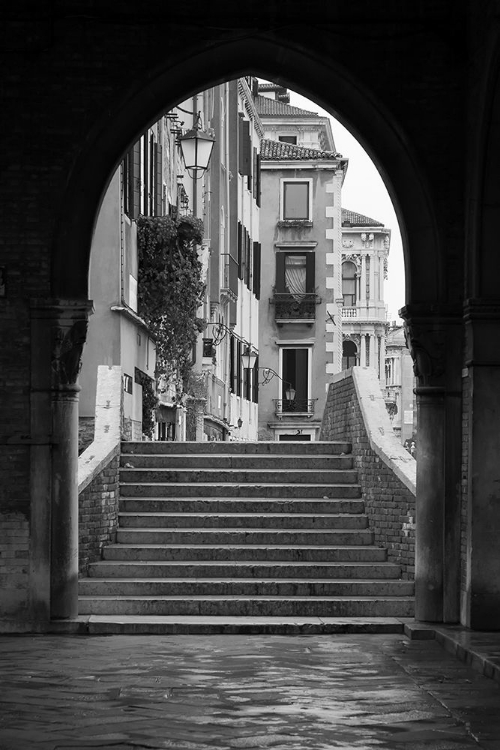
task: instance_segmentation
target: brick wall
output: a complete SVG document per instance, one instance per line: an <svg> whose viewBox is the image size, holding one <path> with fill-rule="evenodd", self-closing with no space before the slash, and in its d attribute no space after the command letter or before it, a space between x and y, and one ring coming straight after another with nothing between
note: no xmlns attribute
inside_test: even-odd
<svg viewBox="0 0 500 750"><path fill-rule="evenodd" d="M91 444L94 438L94 434L95 418L91 417L79 417L79 455Z"/></svg>
<svg viewBox="0 0 500 750"><path fill-rule="evenodd" d="M81 575L86 575L88 564L101 559L101 551L104 544L115 540L118 521L119 483L119 464L120 458L117 454L111 460L107 466L100 471L86 488L79 494L79 571Z"/></svg>
<svg viewBox="0 0 500 750"><path fill-rule="evenodd" d="M29 550L30 546L29 523L26 517L18 513L6 513L1 516L0 523L0 589L5 597L2 612L2 617L17 616L27 609L27 599L29 568ZM8 609L5 609L5 603L8 603Z"/></svg>
<svg viewBox="0 0 500 750"><path fill-rule="evenodd" d="M400 564L403 578L412 579L414 575L414 542L415 494L398 475L408 467L411 475L414 471L415 461L402 447L392 432L375 371L370 368L356 367L336 377L330 386L321 431L321 440L345 440L350 441L370 527L374 533L376 543L386 547L390 561ZM367 415L363 413L362 400L368 408L377 407L379 411ZM386 445L377 445L373 427L377 429ZM374 418L377 425L368 423ZM383 456L389 451L391 458ZM379 401L377 402L377 388L379 393Z"/></svg>

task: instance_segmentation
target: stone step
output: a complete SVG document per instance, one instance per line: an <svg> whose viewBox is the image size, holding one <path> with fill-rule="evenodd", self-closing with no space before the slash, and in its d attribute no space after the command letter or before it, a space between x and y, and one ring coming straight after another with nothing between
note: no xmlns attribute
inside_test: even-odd
<svg viewBox="0 0 500 750"><path fill-rule="evenodd" d="M196 498L169 498L125 497L120 499L120 508L123 513L142 513L146 512L155 513L282 513L292 514L297 513L347 513L356 515L364 513L364 501L360 499L330 499L326 500L315 498L289 498L285 499L277 498L272 499L264 498L222 498L216 497Z"/></svg>
<svg viewBox="0 0 500 750"><path fill-rule="evenodd" d="M208 442L177 442L143 441L141 442L123 442L121 451L123 455L146 454L157 453L166 455L177 454L260 454L283 455L289 454L306 455L335 455L348 454L352 451L350 443L342 441L330 442L315 441L311 442L275 442L271 441L247 442L226 442L220 441Z"/></svg>
<svg viewBox="0 0 500 750"><path fill-rule="evenodd" d="M79 601L79 614L150 615L182 615L235 616L244 617L261 616L356 617L412 617L414 612L413 597L296 597L292 599L277 597L246 597L242 596L212 597L191 597L187 600L185 596L155 597L121 597L117 596L87 597L82 596Z"/></svg>
<svg viewBox="0 0 500 750"><path fill-rule="evenodd" d="M373 543L373 532L367 529L363 530L305 530L300 528L283 530L254 528L232 529L193 528L171 529L141 529L135 528L123 529L119 528L117 532L117 542L127 544L199 544L224 545L237 544L258 545L265 544L298 545L302 544L333 545L368 545Z"/></svg>
<svg viewBox="0 0 500 750"><path fill-rule="evenodd" d="M393 617L377 617L373 616L353 617L317 617L307 616L293 617L255 616L251 617L235 616L190 616L98 615L93 614L82 618L83 633L93 635L220 635L299 635L370 634L404 634L404 620ZM57 621L57 633L74 633L73 621ZM51 625L55 628L55 620Z"/></svg>
<svg viewBox="0 0 500 750"><path fill-rule="evenodd" d="M275 562L263 560L249 561L189 561L185 562L143 561L112 561L104 560L89 565L88 574L91 578L118 578L133 579L162 578L221 579L225 578L272 579L351 579L358 578L364 580L372 579L397 580L400 576L400 569L397 565L387 562L352 562Z"/></svg>
<svg viewBox="0 0 500 750"><path fill-rule="evenodd" d="M133 596L146 597L157 596L202 597L216 596L221 597L233 596L256 597L337 597L394 597L411 596L413 592L413 582L396 580L368 580L282 579L278 580L249 578L203 579L174 578L170 579L151 579L87 578L80 581L79 590L82 596L115 596L128 597Z"/></svg>
<svg viewBox="0 0 500 750"><path fill-rule="evenodd" d="M314 529L366 529L368 525L366 514L336 514L332 513L314 514L297 513L293 514L275 513L260 514L256 513L173 513L151 512L138 513L130 512L119 512L119 525L120 529L135 528L176 529L180 528L219 529L243 529L252 528L281 530L282 529L299 528L303 530Z"/></svg>
<svg viewBox="0 0 500 750"><path fill-rule="evenodd" d="M135 483L121 482L120 487L120 497L175 497L227 497L231 498L246 497L259 498L263 496L282 499L291 498L303 498L342 499L359 498L362 494L358 484L339 484L335 485L314 483L310 484L233 484L229 483L221 484L216 482L200 484L192 483L177 483L171 482L166 484L154 483Z"/></svg>
<svg viewBox="0 0 500 750"><path fill-rule="evenodd" d="M312 470L349 470L353 468L353 457L349 455L327 455L323 456L303 455L234 454L207 454L165 454L157 453L145 454L121 455L120 467L142 469L146 468L173 469L185 468L204 469L267 469L278 470L306 468Z"/></svg>
<svg viewBox="0 0 500 750"><path fill-rule="evenodd" d="M219 483L242 484L268 484L273 483L284 484L313 483L338 485L355 484L357 480L357 473L352 470L325 470L303 469L294 470L262 469L239 470L235 469L199 469L195 468L173 469L133 469L121 468L120 473L120 481L126 483L143 483L152 484L179 483L202 484L215 482Z"/></svg>
<svg viewBox="0 0 500 750"><path fill-rule="evenodd" d="M282 563L291 562L333 563L338 562L367 563L371 564L385 562L387 558L386 549L368 545L359 546L355 545L336 546L314 545L270 545L227 544L223 546L215 544L145 544L122 543L103 546L103 557L105 561L132 561L189 562L211 561L220 564L227 562L238 563L250 562L256 564L261 561Z"/></svg>

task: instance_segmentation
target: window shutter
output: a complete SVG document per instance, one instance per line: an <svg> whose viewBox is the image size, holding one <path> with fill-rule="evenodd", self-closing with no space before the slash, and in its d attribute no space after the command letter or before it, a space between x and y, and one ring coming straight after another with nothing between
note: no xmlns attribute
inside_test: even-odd
<svg viewBox="0 0 500 750"><path fill-rule="evenodd" d="M286 291L285 284L285 253L281 252L276 252L276 272L275 287L277 293L283 293Z"/></svg>
<svg viewBox="0 0 500 750"><path fill-rule="evenodd" d="M137 219L140 214L141 178L141 144L139 140L133 145L132 164L131 176L132 214L132 219Z"/></svg>
<svg viewBox="0 0 500 750"><path fill-rule="evenodd" d="M253 291L257 300L261 299L260 298L261 270L261 244L257 242L254 242L253 247Z"/></svg>
<svg viewBox="0 0 500 750"><path fill-rule="evenodd" d="M159 144L155 144L155 215L159 216L163 215L162 196L163 191L162 189L163 185L162 174L162 146Z"/></svg>
<svg viewBox="0 0 500 750"><path fill-rule="evenodd" d="M243 260L242 256L243 252L243 228L241 222L238 222L237 248L238 273L238 277L241 281L243 278L243 271L242 266Z"/></svg>
<svg viewBox="0 0 500 750"><path fill-rule="evenodd" d="M256 172L255 176L256 192L256 203L259 208L261 205L261 158L260 154L257 154L256 163Z"/></svg>
<svg viewBox="0 0 500 750"><path fill-rule="evenodd" d="M254 366L253 377L252 400L254 403L258 403L258 390L259 386L258 379L259 372L258 365L259 367L258 355Z"/></svg>
<svg viewBox="0 0 500 750"><path fill-rule="evenodd" d="M315 252L306 252L306 293L314 293L315 289Z"/></svg>
<svg viewBox="0 0 500 750"><path fill-rule="evenodd" d="M237 359L236 366L237 377L236 388L236 395L241 397L242 393L242 373L241 350L241 341L237 339L236 354Z"/></svg>
<svg viewBox="0 0 500 750"><path fill-rule="evenodd" d="M238 168L241 175L251 176L251 162L252 156L251 149L250 122L241 118L239 121L239 163Z"/></svg>
<svg viewBox="0 0 500 750"><path fill-rule="evenodd" d="M251 289L251 271L252 249L252 242L250 236L247 231L246 238L246 253L245 255L246 259L245 278L245 282L248 288Z"/></svg>

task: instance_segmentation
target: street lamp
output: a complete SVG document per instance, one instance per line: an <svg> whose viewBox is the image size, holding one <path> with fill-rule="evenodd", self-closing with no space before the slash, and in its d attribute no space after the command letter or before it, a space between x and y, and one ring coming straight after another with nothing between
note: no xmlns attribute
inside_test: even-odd
<svg viewBox="0 0 500 750"><path fill-rule="evenodd" d="M287 401L294 401L296 393L296 391L290 382L286 381L274 370L268 367L258 367L257 369L263 373L263 378L262 385L267 385L275 376L285 385L285 397ZM250 369L254 369L257 358L257 354L247 345L241 356L241 360L243 368Z"/></svg>
<svg viewBox="0 0 500 750"><path fill-rule="evenodd" d="M192 129L188 131L178 139L186 169L189 175L194 179L200 179L207 170L211 156L215 139L213 135L201 129L201 113L198 112Z"/></svg>

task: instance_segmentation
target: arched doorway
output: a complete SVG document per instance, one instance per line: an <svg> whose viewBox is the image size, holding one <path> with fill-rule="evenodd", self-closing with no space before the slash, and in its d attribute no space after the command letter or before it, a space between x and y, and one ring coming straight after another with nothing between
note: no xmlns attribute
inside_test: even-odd
<svg viewBox="0 0 500 750"><path fill-rule="evenodd" d="M94 129L94 135L75 166L64 197L64 204L55 240L52 283L54 296L67 301L75 307L85 302L87 294L87 274L92 233L101 198L111 172L142 127L156 118L160 112L196 90L248 70L264 77L276 77L276 53L280 54L280 80L308 94L353 126L357 133L371 133L362 140L387 177L389 190L394 197L403 230L407 260L407 280L408 298L416 297L421 303L439 300L443 283L439 239L430 199L415 159L381 105L377 106L346 72L319 60L307 57L298 49L281 47L275 43L256 38L218 48L188 57L180 64L163 71L145 85L119 109ZM76 440L73 427L62 417L59 426L61 437L70 442ZM331 98L317 85L306 84L305 69L309 81L331 81ZM69 480L75 466L68 461L63 465ZM74 332L75 320L72 316L70 330ZM211 72L200 77L200 70ZM83 192L86 197L85 203L80 200ZM71 542L67 546L71 553Z"/></svg>

